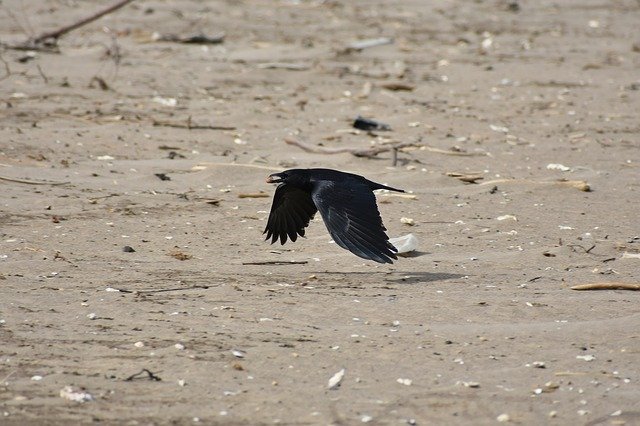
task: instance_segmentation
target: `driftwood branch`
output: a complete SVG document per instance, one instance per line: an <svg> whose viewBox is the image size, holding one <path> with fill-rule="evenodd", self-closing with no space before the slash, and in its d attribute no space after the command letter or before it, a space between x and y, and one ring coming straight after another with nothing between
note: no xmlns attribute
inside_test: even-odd
<svg viewBox="0 0 640 426"><path fill-rule="evenodd" d="M242 262L242 265L289 265L306 264L309 262L307 261L256 261L254 262Z"/></svg>
<svg viewBox="0 0 640 426"><path fill-rule="evenodd" d="M640 284L623 283L609 282L604 282L600 283L595 283L576 285L571 287L572 290L627 290L640 291Z"/></svg>
<svg viewBox="0 0 640 426"><path fill-rule="evenodd" d="M405 148L417 148L430 152L440 154L458 156L487 156L486 152L469 152L449 150L445 150L428 146L418 142L412 142L389 144L374 147L364 148L349 147L339 148L329 148L320 146L316 146L308 144L291 137L284 138L285 143L298 147L307 152L321 154L334 154L349 153L355 156L371 158L381 153L387 152L391 151L394 159L394 166L397 161L397 152Z"/></svg>
<svg viewBox="0 0 640 426"><path fill-rule="evenodd" d="M29 39L24 43L7 47L18 50L43 50L55 48L57 40L64 35L74 30L90 23L104 16L117 10L134 1L135 0L119 0L111 5L97 12L78 21L52 31L44 32L37 36Z"/></svg>
<svg viewBox="0 0 640 426"><path fill-rule="evenodd" d="M364 157L371 158L381 153L397 150L409 147L420 147L424 145L414 142L400 143L374 147L366 148L365 149L352 147L336 148L329 148L320 146L316 146L305 143L290 137L284 139L285 144L296 146L306 152L321 154L334 154L349 153L357 157Z"/></svg>

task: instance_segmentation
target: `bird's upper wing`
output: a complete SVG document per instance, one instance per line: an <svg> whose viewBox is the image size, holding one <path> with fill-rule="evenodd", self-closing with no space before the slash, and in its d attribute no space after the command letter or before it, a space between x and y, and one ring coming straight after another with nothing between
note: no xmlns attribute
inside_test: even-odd
<svg viewBox="0 0 640 426"><path fill-rule="evenodd" d="M284 183L277 186L267 224L263 233L267 234L266 239L271 238L271 244L280 239L282 245L286 242L288 237L295 243L297 235L304 236L305 232L304 228L308 226L310 221L317 211L310 194L299 188Z"/></svg>
<svg viewBox="0 0 640 426"><path fill-rule="evenodd" d="M390 243L377 206L374 194L365 183L353 180L342 182L325 181L318 183L312 194L312 198L320 213L330 234L338 245L360 257L382 263L392 263L391 259L397 259L396 253L397 249Z"/></svg>

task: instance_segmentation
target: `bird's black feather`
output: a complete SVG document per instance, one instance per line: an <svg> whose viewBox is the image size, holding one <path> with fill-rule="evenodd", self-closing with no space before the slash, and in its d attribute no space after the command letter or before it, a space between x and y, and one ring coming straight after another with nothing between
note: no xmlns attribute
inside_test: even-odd
<svg viewBox="0 0 640 426"><path fill-rule="evenodd" d="M361 176L329 169L294 169L269 176L268 182L281 182L277 188L265 230L266 236L273 243L279 239L283 245L288 239L296 241L298 235L304 236L304 229L318 210L328 230L336 244L360 257L382 263L392 263L392 259L397 259L395 247L390 243L377 206L373 190L382 189L403 192L404 191L373 182Z"/></svg>

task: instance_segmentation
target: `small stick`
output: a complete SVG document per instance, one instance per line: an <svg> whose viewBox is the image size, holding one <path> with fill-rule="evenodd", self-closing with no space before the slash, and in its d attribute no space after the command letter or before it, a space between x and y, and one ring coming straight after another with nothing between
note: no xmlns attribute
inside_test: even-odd
<svg viewBox="0 0 640 426"><path fill-rule="evenodd" d="M0 62L2 62L4 66L5 70L5 75L0 78L0 81L10 77L11 75L11 71L8 63L0 53Z"/></svg>
<svg viewBox="0 0 640 426"><path fill-rule="evenodd" d="M48 85L49 80L45 74L44 73L42 69L39 64L37 64L37 68L39 72L39 73L43 79L46 85L47 83Z"/></svg>
<svg viewBox="0 0 640 426"><path fill-rule="evenodd" d="M307 261L260 261L256 262L243 262L242 265L289 265L302 264L306 264L309 262Z"/></svg>
<svg viewBox="0 0 640 426"><path fill-rule="evenodd" d="M57 182L37 181L14 178L4 176L0 176L0 180L26 184L37 185L63 185L71 183L69 182Z"/></svg>
<svg viewBox="0 0 640 426"><path fill-rule="evenodd" d="M200 289L208 289L210 286L198 285L187 287L182 287L162 289L146 290L135 290L131 291L129 290L117 289L120 291L125 293L144 294L149 294L167 292L187 290Z"/></svg>
<svg viewBox="0 0 640 426"><path fill-rule="evenodd" d="M601 283L595 283L576 285L571 287L572 290L581 290L579 291L588 290L625 290L640 291L640 284L623 283L609 282L603 282Z"/></svg>
<svg viewBox="0 0 640 426"><path fill-rule="evenodd" d="M34 45L38 45L43 43L49 39L53 39L56 40L65 34L78 28L94 21L132 2L134 0L119 0L110 6L98 12L72 24L65 26L54 31L46 32L30 40L30 43Z"/></svg>
<svg viewBox="0 0 640 426"><path fill-rule="evenodd" d="M153 126L157 126L177 128L185 128L191 130L236 130L236 126L226 126L204 125L192 124L191 117L189 117L186 124L175 122L153 120Z"/></svg>
<svg viewBox="0 0 640 426"><path fill-rule="evenodd" d="M132 381L142 375L146 373L149 380L158 381L162 381L162 379L154 373L149 370L145 368L139 372L132 375L123 380L126 381Z"/></svg>
<svg viewBox="0 0 640 426"><path fill-rule="evenodd" d="M238 198L266 198L270 197L270 195L266 193L262 192L257 192L259 193L242 193L238 194Z"/></svg>
<svg viewBox="0 0 640 426"><path fill-rule="evenodd" d="M11 372L1 380L0 379L0 384L6 382L10 377L16 373L16 371L13 371Z"/></svg>

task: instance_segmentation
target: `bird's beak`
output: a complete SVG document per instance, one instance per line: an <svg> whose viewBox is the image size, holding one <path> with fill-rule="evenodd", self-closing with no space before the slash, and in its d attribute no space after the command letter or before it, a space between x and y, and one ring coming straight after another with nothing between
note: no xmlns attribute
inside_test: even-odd
<svg viewBox="0 0 640 426"><path fill-rule="evenodd" d="M282 181L282 177L277 174L273 174L269 176L268 176L266 180L267 183L278 183Z"/></svg>
<svg viewBox="0 0 640 426"><path fill-rule="evenodd" d="M275 183L282 182L282 178L279 174L275 173L276 174L269 175L267 178L267 183Z"/></svg>

